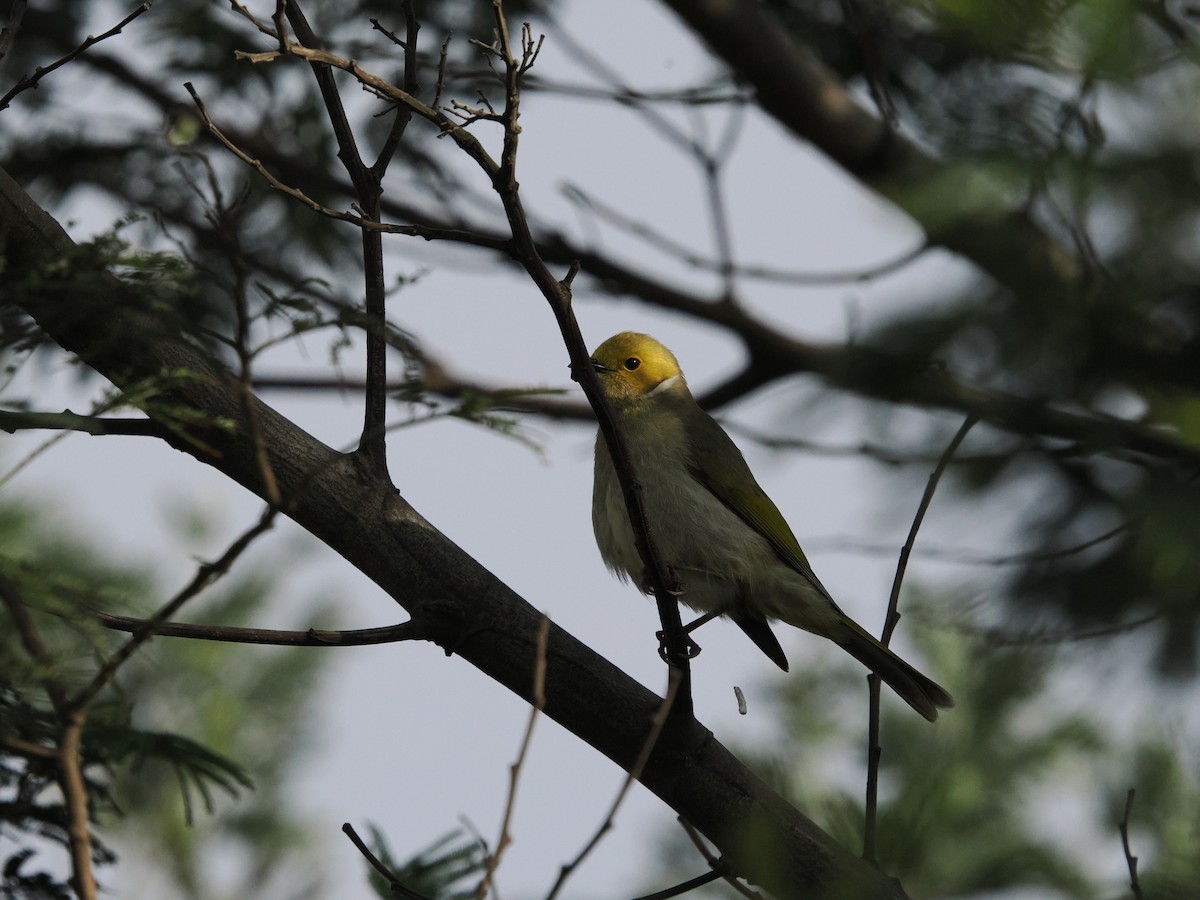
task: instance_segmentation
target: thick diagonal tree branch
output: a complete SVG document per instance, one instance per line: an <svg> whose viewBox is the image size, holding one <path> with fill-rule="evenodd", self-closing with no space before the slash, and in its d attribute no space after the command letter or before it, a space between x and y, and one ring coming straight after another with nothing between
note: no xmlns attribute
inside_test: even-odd
<svg viewBox="0 0 1200 900"><path fill-rule="evenodd" d="M529 701L541 614L428 523L385 479L335 452L261 402L253 401L252 412L289 515L375 582L401 605L435 641ZM119 386L166 371L189 370L196 375L173 388L171 400L206 412L206 421L228 421L232 428L209 428L198 443L171 434L164 439L262 497L265 490L237 378L179 334L129 303L122 284L102 271L64 274L62 266L46 265L71 254L74 246L61 227L0 170L0 240L8 285L18 285L21 305L55 341ZM889 878L851 854L752 774L700 724L691 720L662 737L641 775L641 782L718 846L731 871L763 885L780 898L902 898L904 892ZM662 700L558 627L551 627L547 649L546 714L628 771L634 766Z"/></svg>

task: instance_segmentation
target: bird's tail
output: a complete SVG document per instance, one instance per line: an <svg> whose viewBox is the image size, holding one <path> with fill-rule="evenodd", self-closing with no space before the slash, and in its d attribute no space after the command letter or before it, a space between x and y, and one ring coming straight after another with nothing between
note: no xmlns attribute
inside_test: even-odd
<svg viewBox="0 0 1200 900"><path fill-rule="evenodd" d="M938 718L938 709L954 707L954 700L947 691L904 661L851 620L845 618L835 632L828 636L854 657L875 673L915 710L932 723Z"/></svg>

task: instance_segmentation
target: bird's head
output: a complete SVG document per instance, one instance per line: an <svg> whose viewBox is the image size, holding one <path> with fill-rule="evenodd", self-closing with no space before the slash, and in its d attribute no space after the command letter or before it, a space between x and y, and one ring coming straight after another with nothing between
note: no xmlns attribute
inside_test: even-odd
<svg viewBox="0 0 1200 900"><path fill-rule="evenodd" d="M632 332L622 332L606 340L592 353L591 362L608 397L618 404L639 401L665 393L686 390L686 383L678 363L671 351L649 335Z"/></svg>

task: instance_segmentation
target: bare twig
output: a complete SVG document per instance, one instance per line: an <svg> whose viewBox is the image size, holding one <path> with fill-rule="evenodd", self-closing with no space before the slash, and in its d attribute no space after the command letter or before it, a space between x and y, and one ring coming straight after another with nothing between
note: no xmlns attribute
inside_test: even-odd
<svg viewBox="0 0 1200 900"><path fill-rule="evenodd" d="M928 480L905 543L901 550L889 600L888 610L880 642L887 646L900 619L898 608L900 590L916 537L940 480L956 451L970 430L979 421L975 415L968 415L947 446Z"/></svg>
<svg viewBox="0 0 1200 900"><path fill-rule="evenodd" d="M76 414L67 409L57 413L8 410L0 410L0 430L11 434L19 430L57 430L82 432L93 436L110 435L143 436L163 437L167 432L153 420L146 418L107 418L99 416Z"/></svg>
<svg viewBox="0 0 1200 900"><path fill-rule="evenodd" d="M232 9L248 21L259 31L263 34L277 40L280 36L280 32L277 28L252 14L246 6L233 0L229 0Z"/></svg>
<svg viewBox="0 0 1200 900"><path fill-rule="evenodd" d="M665 900L683 895L721 878L722 874L714 869L668 888L646 895L640 896L634 900Z"/></svg>
<svg viewBox="0 0 1200 900"><path fill-rule="evenodd" d="M276 7L272 17L275 33L281 50L285 50L287 42L287 27L286 16L288 0L276 0Z"/></svg>
<svg viewBox="0 0 1200 900"><path fill-rule="evenodd" d="M21 429L57 429L60 433L44 441L24 456L10 469L0 477L0 488L5 486L31 463L76 431L96 435L118 434L123 435L165 437L170 431L149 419L129 419L103 418L97 414L121 405L122 394L118 393L96 403L91 414L81 415L65 410L60 413L47 413L6 410L0 412L0 429L12 433Z"/></svg>
<svg viewBox="0 0 1200 900"><path fill-rule="evenodd" d="M57 760L59 753L57 747L46 746L11 735L2 735L0 739L0 748L6 753L22 756L28 759L49 760Z"/></svg>
<svg viewBox="0 0 1200 900"><path fill-rule="evenodd" d="M699 167L703 176L717 261L715 267L722 280L721 303L729 306L735 302L737 269L721 179L722 165L735 143L743 120L743 104L735 104L725 134L715 151L708 148L701 140L680 130L664 115L649 105L634 99L627 103L664 137L687 153ZM560 28L557 36L569 49L574 59L581 62L618 92L630 96L634 96L617 71L589 49L574 40ZM691 107L698 120L703 122L699 108Z"/></svg>
<svg viewBox="0 0 1200 900"><path fill-rule="evenodd" d="M1129 837L1129 823L1135 796L1135 788L1129 788L1127 795L1123 815L1119 825L1119 831L1121 836L1123 849L1130 877L1130 887L1134 897L1140 900L1143 896L1138 874L1138 857L1132 853Z"/></svg>
<svg viewBox="0 0 1200 900"><path fill-rule="evenodd" d="M300 202L324 216L334 219L347 222L363 228L373 228L390 231L394 228L368 219L364 216L343 212L326 207L311 198L300 189L287 184L272 174L261 161L244 152L228 138L215 123L191 82L185 82L184 86L191 96L209 132L230 152L244 163L252 168L274 189ZM396 226L395 230L405 233L404 226Z"/></svg>
<svg viewBox="0 0 1200 900"><path fill-rule="evenodd" d="M905 543L901 550L889 600L881 642L886 648L900 619L898 608L900 590L916 537L940 480L956 450L979 419L970 414L954 435L929 478ZM875 861L876 828L878 799L878 772L881 750L879 741L880 721L880 678L873 672L868 677L869 697L868 762L863 857L868 860Z"/></svg>
<svg viewBox="0 0 1200 900"><path fill-rule="evenodd" d="M743 896L757 900L763 900L762 895L745 885L737 878L725 871L725 864L721 859L714 857L703 838L694 826L680 816L677 820L692 844L705 859L713 870L717 873L736 891Z"/></svg>
<svg viewBox="0 0 1200 900"><path fill-rule="evenodd" d="M1165 610L1159 610L1122 623L1076 631L1064 630L1055 631L1030 629L1014 631L993 627L976 627L958 624L949 626L951 630L983 639L989 646L1051 646L1105 639L1128 634L1165 617Z"/></svg>
<svg viewBox="0 0 1200 900"><path fill-rule="evenodd" d="M574 859L561 867L559 874L546 900L554 900L570 876L615 825L616 815L633 785L639 778L667 722L683 679L683 674L673 667L669 671L669 677L666 695L652 719L650 729L637 757L604 820L595 833Z"/></svg>
<svg viewBox="0 0 1200 900"><path fill-rule="evenodd" d="M282 498L275 474L271 465L265 439L256 415L254 404L252 364L254 351L250 343L250 330L251 324L248 299L250 273L237 245L237 228L229 228L229 240L233 243L235 252L228 254L234 269L234 282L232 286L236 323L234 345L239 365L238 373L239 394L263 485L263 494L272 507L280 506ZM214 182L214 201L218 206L218 213L224 213L224 204ZM282 13L284 0L280 0L276 14L277 25L282 30Z"/></svg>
<svg viewBox="0 0 1200 900"><path fill-rule="evenodd" d="M387 882L392 893L403 900L430 900L432 899L404 885L399 879L367 846L349 823L344 823L342 827L343 831L376 872Z"/></svg>
<svg viewBox="0 0 1200 900"><path fill-rule="evenodd" d="M156 636L173 637L221 642L287 646L335 647L370 645L430 639L430 632L415 622L407 621L396 625L365 629L341 630L308 629L304 630L282 630L186 623L166 622L160 624L155 631ZM98 612L95 616L104 627L125 632L136 632L145 626L147 620Z"/></svg>
<svg viewBox="0 0 1200 900"><path fill-rule="evenodd" d="M71 698L70 705L76 709L84 709L112 679L133 653L154 635L159 627L166 622L187 602L229 571L235 561L255 539L271 528L278 513L278 507L271 506L263 514L257 523L236 539L216 561L201 565L192 580L154 615L144 621L126 642L113 653L90 681Z"/></svg>
<svg viewBox="0 0 1200 900"><path fill-rule="evenodd" d="M449 47L453 33L447 33L440 48L439 59L437 70L437 79L435 89L435 95L433 103L433 108L438 109L442 109L442 97L444 90Z"/></svg>
<svg viewBox="0 0 1200 900"><path fill-rule="evenodd" d="M601 219L665 253L690 267L715 272L722 272L726 264L702 255L649 225L633 218L576 185L570 184L563 187L563 194L569 200L585 208ZM895 272L919 258L929 249L928 243L921 245L883 262L844 271L817 272L780 269L764 265L730 264L730 271L736 276L759 281L803 285L831 285L865 283Z"/></svg>
<svg viewBox="0 0 1200 900"><path fill-rule="evenodd" d="M6 109L14 98L26 90L37 87L42 78L64 65L74 60L94 45L122 32L123 28L151 8L150 2L144 2L112 28L97 36L89 36L72 51L45 67L38 66L31 75L23 76L0 100L0 111Z"/></svg>
<svg viewBox="0 0 1200 900"><path fill-rule="evenodd" d="M535 725L545 705L545 683L547 663L547 650L550 620L544 615L538 630L533 685L533 699L528 720L517 758L510 767L509 787L499 836L494 852L487 854L485 871L475 890L475 897L479 900L486 898L503 855L512 841L510 828L514 811L520 776L531 745Z"/></svg>

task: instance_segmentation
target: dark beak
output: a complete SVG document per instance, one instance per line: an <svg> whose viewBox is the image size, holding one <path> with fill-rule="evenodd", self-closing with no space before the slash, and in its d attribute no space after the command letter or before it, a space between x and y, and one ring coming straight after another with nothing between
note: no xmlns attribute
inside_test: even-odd
<svg viewBox="0 0 1200 900"><path fill-rule="evenodd" d="M598 372L610 372L615 370L610 367L603 365L593 358L589 360L593 369ZM569 363L567 368L573 368L573 364Z"/></svg>

